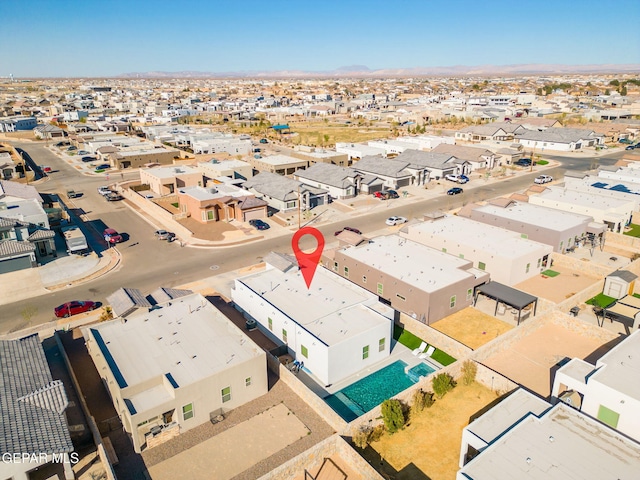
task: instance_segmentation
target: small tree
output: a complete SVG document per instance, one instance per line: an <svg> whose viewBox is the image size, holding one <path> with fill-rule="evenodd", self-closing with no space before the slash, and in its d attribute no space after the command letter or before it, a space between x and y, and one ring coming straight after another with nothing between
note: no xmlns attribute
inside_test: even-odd
<svg viewBox="0 0 640 480"><path fill-rule="evenodd" d="M415 417L416 415L420 413L426 408L430 408L435 401L432 392L426 392L420 389L413 392L412 401L410 413L411 417Z"/></svg>
<svg viewBox="0 0 640 480"><path fill-rule="evenodd" d="M362 425L355 433L352 438L354 444L359 448L364 449L368 446L370 442L369 438L371 433L373 429L367 425Z"/></svg>
<svg viewBox="0 0 640 480"><path fill-rule="evenodd" d="M450 374L444 373L440 373L433 378L432 383L433 388L434 392L438 398L442 398L448 391L452 390L455 386L455 382Z"/></svg>
<svg viewBox="0 0 640 480"><path fill-rule="evenodd" d="M381 411L385 427L390 434L392 434L403 428L405 424L405 419L402 406L399 400L395 399L388 399L383 402L381 406Z"/></svg>
<svg viewBox="0 0 640 480"><path fill-rule="evenodd" d="M463 384L468 386L474 382L477 372L477 367L476 363L470 360L466 360L462 365L462 376Z"/></svg>

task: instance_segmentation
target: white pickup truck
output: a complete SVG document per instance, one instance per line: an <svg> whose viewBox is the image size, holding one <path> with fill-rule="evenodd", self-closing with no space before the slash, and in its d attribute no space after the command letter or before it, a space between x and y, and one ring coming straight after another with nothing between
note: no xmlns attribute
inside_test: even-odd
<svg viewBox="0 0 640 480"><path fill-rule="evenodd" d="M549 183L553 181L553 177L548 175L540 175L534 179L534 183L538 184L542 184Z"/></svg>

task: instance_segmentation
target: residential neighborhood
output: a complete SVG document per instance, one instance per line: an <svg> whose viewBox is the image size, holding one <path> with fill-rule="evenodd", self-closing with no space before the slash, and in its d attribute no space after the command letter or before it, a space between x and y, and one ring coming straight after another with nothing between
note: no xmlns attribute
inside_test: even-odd
<svg viewBox="0 0 640 480"><path fill-rule="evenodd" d="M143 479L297 480L637 478L640 467L640 129L640 80L636 69L612 63L598 68L537 70L530 68L423 74L421 69L381 73L359 64L336 71L284 69L278 72L200 74L196 71L62 76L5 74L0 85L0 480Z"/></svg>

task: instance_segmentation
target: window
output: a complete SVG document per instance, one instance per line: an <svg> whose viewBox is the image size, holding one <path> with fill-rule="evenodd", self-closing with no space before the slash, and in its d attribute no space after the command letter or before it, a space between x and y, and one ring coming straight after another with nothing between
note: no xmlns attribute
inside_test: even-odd
<svg viewBox="0 0 640 480"><path fill-rule="evenodd" d="M287 334L287 333L286 329L282 329L282 339L284 343L288 343Z"/></svg>
<svg viewBox="0 0 640 480"><path fill-rule="evenodd" d="M296 201L289 201L291 202L286 202L286 208L288 209L295 208L297 204Z"/></svg>
<svg viewBox="0 0 640 480"><path fill-rule="evenodd" d="M273 331L273 322L271 318L269 316L268 321L268 327L270 331Z"/></svg>
<svg viewBox="0 0 640 480"><path fill-rule="evenodd" d="M207 214L207 220L209 221L214 220L214 211L210 210L206 212Z"/></svg>
<svg viewBox="0 0 640 480"><path fill-rule="evenodd" d="M615 429L617 426L619 418L619 413L616 412L602 405L600 405L597 416L598 419L604 423Z"/></svg>
<svg viewBox="0 0 640 480"><path fill-rule="evenodd" d="M471 300L473 293L473 288L472 290L471 288L467 290L467 301Z"/></svg>
<svg viewBox="0 0 640 480"><path fill-rule="evenodd" d="M522 233L521 236L521 238L526 239L528 239L528 234L526 234Z"/></svg>
<svg viewBox="0 0 640 480"><path fill-rule="evenodd" d="M450 308L454 308L456 304L456 297L455 295L450 298Z"/></svg>
<svg viewBox="0 0 640 480"><path fill-rule="evenodd" d="M447 253L447 249L443 247L442 250L442 252Z"/></svg>
<svg viewBox="0 0 640 480"><path fill-rule="evenodd" d="M403 295L397 294L396 293L396 297L403 301L406 301L406 299Z"/></svg>
<svg viewBox="0 0 640 480"><path fill-rule="evenodd" d="M362 350L362 358L363 360L368 358L369 354L369 346L367 345L368 346L364 346Z"/></svg>
<svg viewBox="0 0 640 480"><path fill-rule="evenodd" d="M459 258L464 259L464 254L459 254Z"/></svg>
<svg viewBox="0 0 640 480"><path fill-rule="evenodd" d="M339 269L338 262L334 262L333 270L336 272L338 272L338 267Z"/></svg>
<svg viewBox="0 0 640 480"><path fill-rule="evenodd" d="M251 385L252 381L251 377L247 377L245 380L245 386L248 387Z"/></svg>
<svg viewBox="0 0 640 480"><path fill-rule="evenodd" d="M381 296L382 294L383 296L383 284L381 283L377 283L377 294Z"/></svg>
<svg viewBox="0 0 640 480"><path fill-rule="evenodd" d="M527 263L526 266L526 272L524 273L528 273L530 269L530 263Z"/></svg>
<svg viewBox="0 0 640 480"><path fill-rule="evenodd" d="M226 387L221 390L222 402L225 403L231 400L231 387L229 386L230 387Z"/></svg>
<svg viewBox="0 0 640 480"><path fill-rule="evenodd" d="M302 345L301 346L301 354L306 358L308 358L308 350L306 346Z"/></svg>
<svg viewBox="0 0 640 480"><path fill-rule="evenodd" d="M384 337L379 340L379 352L381 352L385 350L386 339Z"/></svg>
<svg viewBox="0 0 640 480"><path fill-rule="evenodd" d="M483 262L478 262L478 269L479 269L484 271L486 268L486 264Z"/></svg>
<svg viewBox="0 0 640 480"><path fill-rule="evenodd" d="M189 404L182 407L183 419L185 421L189 419L193 418L194 414L193 405L192 403Z"/></svg>
<svg viewBox="0 0 640 480"><path fill-rule="evenodd" d="M349 276L349 269L346 265L344 268L344 275L347 279Z"/></svg>
<svg viewBox="0 0 640 480"><path fill-rule="evenodd" d="M542 259L538 259L537 262L537 268L540 268L541 266Z"/></svg>
<svg viewBox="0 0 640 480"><path fill-rule="evenodd" d="M367 282L367 277L365 276L362 277L362 282L366 284Z"/></svg>

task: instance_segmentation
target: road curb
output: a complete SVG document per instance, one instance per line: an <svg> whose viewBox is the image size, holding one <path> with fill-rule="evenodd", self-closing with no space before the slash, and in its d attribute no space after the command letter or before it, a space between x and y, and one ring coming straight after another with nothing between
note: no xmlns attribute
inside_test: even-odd
<svg viewBox="0 0 640 480"><path fill-rule="evenodd" d="M111 258L108 264L82 278L63 283L57 284L50 286L45 286L44 288L52 292L67 288L70 286L76 286L99 278L107 274L117 268L120 264L122 260L121 254L117 248L110 248L108 251Z"/></svg>

